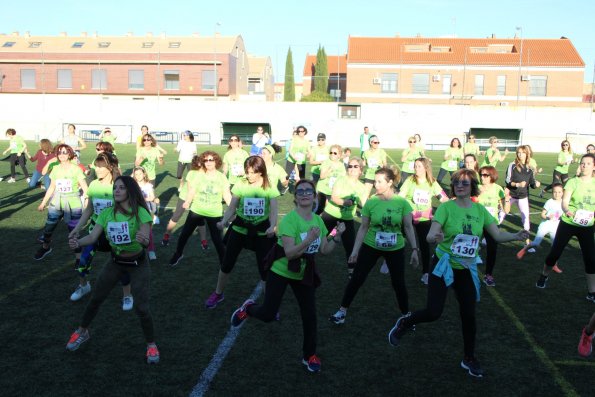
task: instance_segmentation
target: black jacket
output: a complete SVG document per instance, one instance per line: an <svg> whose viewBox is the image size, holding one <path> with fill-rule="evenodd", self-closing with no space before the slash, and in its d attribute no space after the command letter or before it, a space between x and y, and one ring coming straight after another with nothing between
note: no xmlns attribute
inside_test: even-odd
<svg viewBox="0 0 595 397"><path fill-rule="evenodd" d="M535 184L535 180L533 172L530 168L525 165L521 166L520 171L516 166L515 162L511 162L507 168L506 177L506 187L509 189L511 197L517 199L523 199L528 197L528 190L529 186L534 189L536 188ZM519 183L524 181L526 183L525 187L515 186ZM514 183L514 187L511 185Z"/></svg>

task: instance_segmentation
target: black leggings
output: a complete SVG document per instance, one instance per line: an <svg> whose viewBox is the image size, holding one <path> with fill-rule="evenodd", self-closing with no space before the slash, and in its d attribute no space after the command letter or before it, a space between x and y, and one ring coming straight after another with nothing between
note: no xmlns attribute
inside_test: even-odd
<svg viewBox="0 0 595 397"><path fill-rule="evenodd" d="M354 270L353 274L347 285L342 299L341 306L346 307L350 306L359 289L364 283L369 273L376 263L379 257L384 257L390 272L391 283L394 290L401 313L405 314L409 312L408 297L404 274L404 249L392 251L382 251L371 247L362 243Z"/></svg>
<svg viewBox="0 0 595 397"><path fill-rule="evenodd" d="M461 317L464 346L464 355L470 357L474 357L476 328L475 306L476 304L476 289L470 271L466 269L453 269L454 282L450 285L454 290L459 303L460 319ZM445 284L443 279L430 273L428 283L427 304L425 309L419 311L413 312L411 316L405 320L405 326L409 326L420 323L437 321L441 316L447 296L448 288ZM433 256L433 268L438 261L437 256Z"/></svg>
<svg viewBox="0 0 595 397"><path fill-rule="evenodd" d="M249 237L232 229L228 231L225 254L221 266L221 271L226 274L230 274L237 261L237 259L242 249L247 248L253 250L255 253L257 265L261 280L265 281L267 272L264 268L264 258L275 243L276 242L275 238L270 238L266 236L261 236Z"/></svg>
<svg viewBox="0 0 595 397"><path fill-rule="evenodd" d="M317 324L315 293L315 287L302 284L301 280L294 280L283 277L270 270L266 279L266 284L264 302L260 305L252 305L248 307L247 312L250 317L253 317L265 322L270 322L274 320L278 311L287 286L290 285L298 302L299 307L302 320L303 332L303 358L307 360L312 355L316 354Z"/></svg>
<svg viewBox="0 0 595 397"><path fill-rule="evenodd" d="M16 173L16 164L18 163L20 166L22 170L25 177L25 178L29 178L29 174L27 169L26 166L26 162L25 155L24 153L19 156L15 153L14 153L10 155L11 176L14 180Z"/></svg>
<svg viewBox="0 0 595 397"><path fill-rule="evenodd" d="M454 171L447 171L446 169L442 168L440 168L436 181L440 184L442 183L442 180L447 173L452 177L452 173L453 175Z"/></svg>
<svg viewBox="0 0 595 397"><path fill-rule="evenodd" d="M288 160L286 161L285 170L287 174L288 175L292 175L291 174L294 170L294 168L296 164ZM305 179L306 168L306 164L299 164L298 166L297 164L300 179Z"/></svg>
<svg viewBox="0 0 595 397"><path fill-rule="evenodd" d="M484 237L486 241L486 262L485 275L493 275L493 271L496 263L496 259L498 244L490 234L484 228Z"/></svg>
<svg viewBox="0 0 595 397"><path fill-rule="evenodd" d="M413 223L414 228L417 236L420 258L422 265L422 274L429 273L429 266L431 255L430 246L426 239L427 235L429 232L431 225L431 221L422 221L418 223Z"/></svg>
<svg viewBox="0 0 595 397"><path fill-rule="evenodd" d="M558 183L560 183L564 185L568 180L569 179L569 175L567 174L563 174L555 170L554 169L552 179L552 183L543 188L544 191L548 191L551 190L553 184Z"/></svg>
<svg viewBox="0 0 595 397"><path fill-rule="evenodd" d="M546 266L551 267L555 265L561 256L564 249L572 236L576 236L578 240L581 250L586 274L595 274L595 237L594 239L595 226L583 227L572 225L560 220L551 249L545 260Z"/></svg>
<svg viewBox="0 0 595 397"><path fill-rule="evenodd" d="M217 222L221 221L222 217L209 217L197 214L193 211L189 211L181 233L178 239L176 250L177 254L182 254L185 246L188 240L198 226L202 226L206 222L213 243L216 249L220 264L222 263L225 255L225 247L222 240L222 233L217 227Z"/></svg>
<svg viewBox="0 0 595 397"><path fill-rule="evenodd" d="M345 252L347 262L351 253L353 249L354 244L356 235L354 225L354 220L343 220L336 218L329 214L324 211L321 216L326 227L329 232L336 226L338 222L343 222L345 225L345 230L342 234L340 238ZM348 263L347 266L351 269L355 268L355 264Z"/></svg>
<svg viewBox="0 0 595 397"><path fill-rule="evenodd" d="M177 165L177 179L182 179L185 168L188 172L191 170L191 163L186 163L178 162Z"/></svg>
<svg viewBox="0 0 595 397"><path fill-rule="evenodd" d="M318 215L322 214L326 205L328 198L329 197L325 194L320 192L317 192L317 199L318 205L315 213ZM329 229L329 233L331 229Z"/></svg>

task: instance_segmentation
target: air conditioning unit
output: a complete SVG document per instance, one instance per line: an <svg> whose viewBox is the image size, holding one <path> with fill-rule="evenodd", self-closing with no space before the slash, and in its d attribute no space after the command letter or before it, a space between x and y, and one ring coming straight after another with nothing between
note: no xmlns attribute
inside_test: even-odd
<svg viewBox="0 0 595 397"><path fill-rule="evenodd" d="M508 106L509 104L509 102L501 102L500 101L499 106Z"/></svg>
<svg viewBox="0 0 595 397"><path fill-rule="evenodd" d="M373 84L381 84L382 81L381 78L373 78Z"/></svg>
<svg viewBox="0 0 595 397"><path fill-rule="evenodd" d="M521 75L521 81L530 81L530 75Z"/></svg>
<svg viewBox="0 0 595 397"><path fill-rule="evenodd" d="M434 74L436 75L432 75L432 81L435 82L439 82L440 80L440 75L438 74Z"/></svg>

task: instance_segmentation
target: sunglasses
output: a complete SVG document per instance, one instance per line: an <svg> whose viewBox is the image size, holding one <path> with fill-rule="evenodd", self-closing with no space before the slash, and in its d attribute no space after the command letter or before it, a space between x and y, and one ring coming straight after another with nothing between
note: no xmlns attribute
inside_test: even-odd
<svg viewBox="0 0 595 397"><path fill-rule="evenodd" d="M377 141L373 141L370 143L374 144L378 144L381 142Z"/></svg>
<svg viewBox="0 0 595 397"><path fill-rule="evenodd" d="M416 143L416 141L409 141L407 142L411 144L412 143Z"/></svg>
<svg viewBox="0 0 595 397"><path fill-rule="evenodd" d="M230 138L229 140L230 142L239 141L239 139L235 138Z"/></svg>
<svg viewBox="0 0 595 397"><path fill-rule="evenodd" d="M475 139L475 137L471 137L468 139L473 140Z"/></svg>
<svg viewBox="0 0 595 397"><path fill-rule="evenodd" d="M213 162L216 160L212 158L207 158L202 160L205 162Z"/></svg>
<svg viewBox="0 0 595 397"><path fill-rule="evenodd" d="M304 133L306 131L304 130L299 130L296 132L300 133Z"/></svg>
<svg viewBox="0 0 595 397"><path fill-rule="evenodd" d="M452 182L453 186L460 186L467 187L471 185L471 181L467 180L457 180Z"/></svg>
<svg viewBox="0 0 595 397"><path fill-rule="evenodd" d="M358 165L348 165L347 168L360 168L360 166Z"/></svg>
<svg viewBox="0 0 595 397"><path fill-rule="evenodd" d="M318 138L317 141L325 141L325 138Z"/></svg>
<svg viewBox="0 0 595 397"><path fill-rule="evenodd" d="M340 153L331 151L328 153L331 155L337 155Z"/></svg>
<svg viewBox="0 0 595 397"><path fill-rule="evenodd" d="M488 174L481 174L481 177L490 177L490 175Z"/></svg>
<svg viewBox="0 0 595 397"><path fill-rule="evenodd" d="M561 146L569 146L569 144L564 144Z"/></svg>
<svg viewBox="0 0 595 397"><path fill-rule="evenodd" d="M152 142L152 140L150 139L143 139L144 142Z"/></svg>
<svg viewBox="0 0 595 397"><path fill-rule="evenodd" d="M314 189L310 188L305 188L307 189L297 189L296 192L296 196L310 196L314 194Z"/></svg>

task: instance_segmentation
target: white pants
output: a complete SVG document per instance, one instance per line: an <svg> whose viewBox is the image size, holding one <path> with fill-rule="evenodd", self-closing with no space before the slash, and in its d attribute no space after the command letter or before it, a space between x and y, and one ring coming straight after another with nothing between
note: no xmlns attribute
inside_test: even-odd
<svg viewBox="0 0 595 397"><path fill-rule="evenodd" d="M541 223L538 228L536 236L532 244L539 247L541 243L545 236L549 234L552 242L554 241L555 236L560 220L546 220Z"/></svg>

